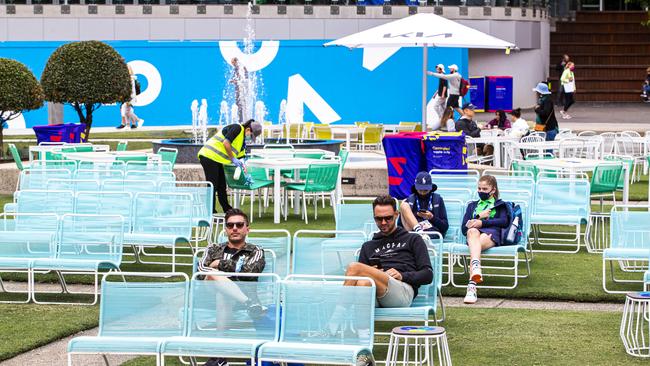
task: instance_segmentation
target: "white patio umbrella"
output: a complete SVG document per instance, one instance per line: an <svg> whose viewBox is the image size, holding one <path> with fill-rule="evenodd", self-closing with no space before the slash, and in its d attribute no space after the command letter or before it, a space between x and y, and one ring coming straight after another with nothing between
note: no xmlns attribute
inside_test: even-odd
<svg viewBox="0 0 650 366"><path fill-rule="evenodd" d="M364 48L363 66L371 71L402 47L423 47L422 86L422 117L423 131L426 131L427 77L428 47L478 48L487 49L505 49L506 53L515 48L514 44L497 38L432 13L420 13L388 23L326 43L324 46L344 46L350 48Z"/></svg>

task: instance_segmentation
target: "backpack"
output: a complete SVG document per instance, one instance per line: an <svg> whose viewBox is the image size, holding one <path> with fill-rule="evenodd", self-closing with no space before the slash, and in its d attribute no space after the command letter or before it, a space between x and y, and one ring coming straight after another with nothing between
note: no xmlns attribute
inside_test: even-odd
<svg viewBox="0 0 650 366"><path fill-rule="evenodd" d="M521 240L523 236L523 228L524 226L522 209L519 205L512 202L505 202L507 213L509 223L502 234L502 245L517 245Z"/></svg>
<svg viewBox="0 0 650 366"><path fill-rule="evenodd" d="M470 86L470 82L467 80L463 78L461 78L459 90L460 96L464 96L469 92Z"/></svg>

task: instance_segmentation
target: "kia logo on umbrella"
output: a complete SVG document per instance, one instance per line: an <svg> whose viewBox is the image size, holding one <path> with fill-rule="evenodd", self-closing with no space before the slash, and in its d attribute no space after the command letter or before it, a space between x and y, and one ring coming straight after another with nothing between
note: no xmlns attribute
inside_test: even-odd
<svg viewBox="0 0 650 366"><path fill-rule="evenodd" d="M388 33L384 34L383 38L395 38L399 37L406 38L431 38L435 37L444 36L444 38L447 38L452 37L452 33L442 33L426 35L425 34L424 32L409 32L407 33L397 34L393 35L392 33Z"/></svg>

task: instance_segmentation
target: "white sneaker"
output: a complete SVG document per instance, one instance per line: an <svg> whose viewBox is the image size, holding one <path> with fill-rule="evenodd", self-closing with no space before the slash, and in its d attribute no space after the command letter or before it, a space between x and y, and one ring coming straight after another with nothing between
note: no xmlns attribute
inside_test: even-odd
<svg viewBox="0 0 650 366"><path fill-rule="evenodd" d="M475 266L471 266L470 273L470 280L475 282L475 283L479 284L483 282L481 267L478 265L473 265Z"/></svg>
<svg viewBox="0 0 650 366"><path fill-rule="evenodd" d="M560 110L560 115L561 113L562 118L565 118L565 112L562 110Z"/></svg>
<svg viewBox="0 0 650 366"><path fill-rule="evenodd" d="M570 115L567 113L565 113L564 118L567 119L571 119L572 118L571 115Z"/></svg>
<svg viewBox="0 0 650 366"><path fill-rule="evenodd" d="M142 126L144 123L144 119L139 119L137 123L138 128L139 127L143 127Z"/></svg>
<svg viewBox="0 0 650 366"><path fill-rule="evenodd" d="M476 287L473 285L468 285L467 290L466 297L465 295L464 302L466 304L473 304L477 302L477 294Z"/></svg>

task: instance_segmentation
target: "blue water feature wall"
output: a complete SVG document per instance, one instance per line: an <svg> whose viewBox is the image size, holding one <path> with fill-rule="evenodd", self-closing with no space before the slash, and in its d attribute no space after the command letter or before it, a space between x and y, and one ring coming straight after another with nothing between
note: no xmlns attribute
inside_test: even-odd
<svg viewBox="0 0 650 366"><path fill-rule="evenodd" d="M256 41L255 52L248 61L252 68L260 68L264 87L261 97L268 110L267 120L277 122L280 102L288 96L290 83L295 89L293 95L299 97L304 105L304 121L322 121L323 102L341 118L335 124L350 124L356 121L370 121L378 123L397 123L401 121L419 121L421 117L421 90L422 48L403 48L388 58L371 72L362 66L363 49L350 50L340 47L322 47L329 40L282 40L268 42ZM147 93L143 106L136 106L135 112L149 126L190 125L191 121L190 105L193 99L207 98L209 125L218 125L221 102L228 82L229 66L227 62L234 55L241 55L242 43L222 41L108 41L131 65L138 64L137 71L143 94ZM0 42L0 57L15 59L27 65L39 79L51 53L64 42ZM468 75L468 53L466 49L443 49L429 48L429 70L434 70L437 64L457 64L464 77ZM93 126L105 127L120 124L119 105L106 105L95 111ZM48 123L46 107L24 114L26 127ZM78 117L71 107L65 107L65 122L77 122ZM438 79L429 76L428 93L429 99L437 88Z"/></svg>

